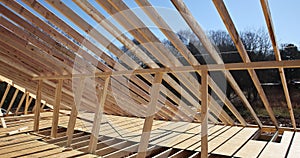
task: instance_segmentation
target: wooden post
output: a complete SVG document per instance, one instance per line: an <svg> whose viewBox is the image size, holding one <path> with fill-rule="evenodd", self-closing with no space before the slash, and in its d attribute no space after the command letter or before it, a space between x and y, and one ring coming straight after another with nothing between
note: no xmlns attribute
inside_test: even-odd
<svg viewBox="0 0 300 158"><path fill-rule="evenodd" d="M106 77L103 89L100 90L99 97L98 96L99 101L99 105L96 106L96 108L93 125L90 140L88 150L88 152L95 154L96 148L97 148L98 136L99 136L101 120L102 120L104 106L107 94L107 91L109 83L110 77Z"/></svg>
<svg viewBox="0 0 300 158"><path fill-rule="evenodd" d="M7 86L1 101L0 104L0 109L4 103L4 102L9 91L11 86L10 84L7 84Z"/></svg>
<svg viewBox="0 0 300 158"><path fill-rule="evenodd" d="M201 104L201 121L202 119L201 126L201 158L207 158L208 156L208 116L207 118L208 112L208 72L207 70L203 70L202 72L201 70L201 88L200 90L202 95Z"/></svg>
<svg viewBox="0 0 300 158"><path fill-rule="evenodd" d="M140 143L138 150L137 158L145 158L146 156L148 146L149 142L150 136L151 131L154 117L157 103L158 102L159 90L163 75L163 73L159 72L158 71L155 75L155 76L152 87L150 92L151 98L151 99L148 105L147 111L147 115L144 122L143 131L141 136Z"/></svg>
<svg viewBox="0 0 300 158"><path fill-rule="evenodd" d="M5 117L1 117L1 123L3 128L7 128L4 118Z"/></svg>
<svg viewBox="0 0 300 158"><path fill-rule="evenodd" d="M7 109L6 116L10 115L9 114L10 109L11 110L13 103L14 103L19 91L19 89L16 89L13 96Z"/></svg>
<svg viewBox="0 0 300 158"><path fill-rule="evenodd" d="M82 95L84 87L84 82L85 78L81 76L80 81L78 88L76 89L74 99L75 99L75 103L71 110L71 113L69 119L68 128L66 133L68 138L67 141L66 146L69 148L72 142L73 135L76 122L78 112L77 110L77 106L80 106L81 102Z"/></svg>
<svg viewBox="0 0 300 158"><path fill-rule="evenodd" d="M18 111L19 111L26 96L26 91L28 90L25 90L25 91L22 96L22 97L19 102L19 103L15 112L15 115L18 115Z"/></svg>
<svg viewBox="0 0 300 158"><path fill-rule="evenodd" d="M40 114L41 98L41 90L42 82L44 81L40 80L39 79L38 83L36 95L35 111L34 114L34 127L33 129L36 133L39 129L39 124Z"/></svg>
<svg viewBox="0 0 300 158"><path fill-rule="evenodd" d="M27 115L28 113L29 103L30 105L29 96L29 92L26 92L26 101L25 105L24 114Z"/></svg>
<svg viewBox="0 0 300 158"><path fill-rule="evenodd" d="M61 98L62 93L61 88L62 90L63 81L64 80L60 79L57 84L55 95L55 104L53 108L53 115L52 122L51 137L55 138L57 137L57 133L59 117L59 113Z"/></svg>

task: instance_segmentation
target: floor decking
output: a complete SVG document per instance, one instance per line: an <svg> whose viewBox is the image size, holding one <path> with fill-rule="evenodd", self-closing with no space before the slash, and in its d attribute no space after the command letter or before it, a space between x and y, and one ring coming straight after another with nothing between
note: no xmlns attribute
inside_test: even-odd
<svg viewBox="0 0 300 158"><path fill-rule="evenodd" d="M71 146L73 148L66 148L66 129L68 122L69 116L65 115L61 115L59 121L58 138L50 138L52 112L45 112L41 114L40 127L40 131L36 133L32 132L33 116L31 115L19 117L10 117L4 118L7 128L0 128L0 157L70 157L74 156L79 157L97 157L96 155L88 154L87 149L89 141L92 122L93 115L88 113L80 114L81 119L77 119L76 128ZM255 157L296 157L300 153L299 143L300 133L285 131L282 136L280 142L273 142L253 140L252 138L259 128L216 125L208 125L208 135L209 155L214 156ZM193 157L198 156L201 150L201 126L197 123L165 121L155 120L151 134L150 144L148 148L148 157ZM105 115L101 125L100 135L96 152L97 156L110 157L135 157L137 152L144 120L140 118L132 118L109 115Z"/></svg>

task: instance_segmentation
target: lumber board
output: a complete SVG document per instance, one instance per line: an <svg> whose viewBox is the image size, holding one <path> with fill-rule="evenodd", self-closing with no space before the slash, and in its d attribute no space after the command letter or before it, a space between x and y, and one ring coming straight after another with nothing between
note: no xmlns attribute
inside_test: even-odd
<svg viewBox="0 0 300 158"><path fill-rule="evenodd" d="M225 132L231 128L230 126L226 126L225 128L221 128L217 129L213 128L208 130L209 135L208 138L209 141L220 134ZM190 143L188 141L184 142L186 144L182 144L183 148L182 149L194 150L199 148L201 145L201 141L200 142L199 139L199 138L194 138L192 139L196 141L192 144L188 144ZM194 137L199 137L201 136L197 135ZM202 139L200 137L200 140Z"/></svg>
<svg viewBox="0 0 300 158"><path fill-rule="evenodd" d="M76 150L72 150L70 151L65 151L58 153L47 156L44 157L46 158L50 158L65 157L75 157L77 155L82 154L84 153Z"/></svg>
<svg viewBox="0 0 300 158"><path fill-rule="evenodd" d="M36 140L32 140L34 141L30 141L14 144L12 145L8 145L0 148L0 155L3 154L9 153L11 152L15 152L23 149L30 148L37 145L35 144L37 143Z"/></svg>
<svg viewBox="0 0 300 158"><path fill-rule="evenodd" d="M183 141L188 140L193 136L194 136L194 134L178 133L176 134L178 135L175 135L172 137L168 139L167 139L164 141L163 141L155 144L157 145L169 147L172 147L177 144ZM198 141L200 140L202 139L198 139Z"/></svg>
<svg viewBox="0 0 300 158"><path fill-rule="evenodd" d="M31 154L26 156L20 156L20 158L25 158L40 157L45 157L51 155L57 154L62 152L66 149L64 148L53 148L55 149L51 149L49 150L43 151L36 153Z"/></svg>
<svg viewBox="0 0 300 158"><path fill-rule="evenodd" d="M191 65L200 65L200 64L197 60L187 48L180 40L177 36L163 19L154 8L152 8L150 3L148 1L144 0L136 0L136 2L152 20L164 34L172 43L179 51L182 55L190 64ZM245 121L239 113L232 104L231 105L228 99L227 100L227 102L224 102L229 108L237 117L241 123L241 124L245 125ZM224 94L218 87L210 77L208 79L212 82L208 82L213 88L213 90L217 90L216 93L220 96L222 96L218 98L227 98ZM233 122L229 116L226 117L230 120L232 125L232 121ZM212 84L210 84L210 83L214 83Z"/></svg>
<svg viewBox="0 0 300 158"><path fill-rule="evenodd" d="M222 145L212 152L212 154L225 155L227 155L232 156L243 144L247 142L258 129L259 128L244 128L238 133L227 141Z"/></svg>
<svg viewBox="0 0 300 158"><path fill-rule="evenodd" d="M99 95L98 99L99 101L99 105L96 105L96 111L95 111L93 124L90 138L90 142L88 150L89 150L89 153L95 153L96 148L98 140L100 129L100 127L104 110L104 105L106 100L107 90L108 92L108 87L110 79L110 77L106 77L108 78L105 78L105 82L103 86L103 89L101 89Z"/></svg>
<svg viewBox="0 0 300 158"><path fill-rule="evenodd" d="M210 140L209 141L208 147L209 153L212 151L227 140L231 137L237 133L241 130L242 130L242 127L231 127L230 129Z"/></svg>
<svg viewBox="0 0 300 158"><path fill-rule="evenodd" d="M187 123L182 125L176 128L175 128L171 130L177 132L181 132L190 133L188 131L192 130L198 127L200 127L200 124L196 123L188 123L190 122ZM199 134L200 129L198 132Z"/></svg>
<svg viewBox="0 0 300 158"><path fill-rule="evenodd" d="M134 145L129 146L125 148L123 148L119 150L103 156L104 158L111 157L120 157L129 156L129 154L136 152L137 152L138 148L138 144L134 144Z"/></svg>
<svg viewBox="0 0 300 158"><path fill-rule="evenodd" d="M274 52L275 57L277 61L281 61L281 55L279 50L278 45L276 38L275 31L271 15L271 13L268 2L267 0L260 0L261 5L263 10L264 15L268 30ZM283 68L279 68L279 73L281 80L282 86L284 91L285 97L290 115L291 119L291 122L293 126L294 130L296 130L296 123L292 105L291 100L289 93L289 90L287 85L287 81L285 76L285 72Z"/></svg>
<svg viewBox="0 0 300 158"><path fill-rule="evenodd" d="M67 17L79 26L79 27L88 32L90 32L92 27L77 15L70 10L66 9L68 8L63 5L65 4L59 4L54 1L51 2L54 2L49 4L53 5L64 14L66 14ZM103 57L104 55L108 56L104 53L100 53L99 56L103 58L107 63L113 67L115 64L115 63L112 59L108 59L112 61L108 61L106 60L110 57ZM120 50L115 46L113 45L107 48L110 49L114 48L115 49L110 51L113 53L118 52L120 53ZM104 42L102 41L107 41L105 43L110 42L104 37L102 38L96 38L97 40L101 39L100 43L102 43ZM130 79L136 79L134 80L138 83L142 83L141 81L137 81L138 78L134 77ZM97 34L97 37L102 37L102 35L97 32L93 31ZM134 84L132 84L132 88L135 87L135 90L138 90ZM84 22L79 24L78 19L81 19L80 21ZM96 50L95 53L99 52L103 52L100 50ZM164 108L162 108L164 112L168 110L163 107ZM115 67L115 68L124 67L121 65L117 66L119 67ZM142 91L138 91L140 92L136 94L142 94ZM94 44L89 44L89 48L92 45ZM133 64L129 64L130 67ZM148 97L143 95L142 97ZM120 80L118 82L122 81L122 82L124 81ZM145 87L145 83L143 86ZM94 35L94 33L93 34L90 35ZM56 23L55 20L54 22ZM121 55L116 55L119 56ZM75 21L74 19L75 17ZM89 42L88 40L87 42ZM126 85L125 83L124 85ZM136 99L135 97L134 99ZM129 105L128 107L130 107ZM111 63L113 64L110 64ZM147 88L146 89L147 91ZM149 100L149 97L148 98Z"/></svg>
<svg viewBox="0 0 300 158"><path fill-rule="evenodd" d="M299 142L300 138L300 132L295 132L295 134L293 138L293 140L291 146L289 150L289 152L287 156L289 158L294 158L299 156L300 154L300 140Z"/></svg>
<svg viewBox="0 0 300 158"><path fill-rule="evenodd" d="M174 5L179 12L195 34L209 53L216 62L218 64L222 64L224 63L217 51L210 40L209 39L205 34L205 33L199 24L192 15L188 8L186 6L183 1L176 0L172 0L173 5ZM228 70L224 71L223 71L225 75L231 86L237 94L241 99L244 104L248 109L260 127L262 126L262 125L255 112L247 99L243 93L243 92L231 74Z"/></svg>
<svg viewBox="0 0 300 158"><path fill-rule="evenodd" d="M42 88L42 84L43 80L39 80L37 86L36 96L37 96L35 105L34 120L34 125L33 129L34 131L38 131L39 130L40 116L40 108L41 104L42 92L41 93Z"/></svg>
<svg viewBox="0 0 300 158"><path fill-rule="evenodd" d="M7 128L7 126L4 118L2 117L0 118L1 120L1 124L3 128Z"/></svg>
<svg viewBox="0 0 300 158"><path fill-rule="evenodd" d="M204 71L206 70L202 71L201 72L201 82L202 84L200 88L201 94L202 94L201 99L201 157L203 158L207 158L208 156L208 114L209 116L208 109L209 99L208 94L209 96L208 87L208 71Z"/></svg>
<svg viewBox="0 0 300 158"><path fill-rule="evenodd" d="M38 143L37 145L36 143L36 146L29 148L20 150L17 152L15 152L3 154L0 156L7 157L17 157L22 155L26 155L37 152L50 149L52 148L56 148L58 146L51 144L42 144Z"/></svg>
<svg viewBox="0 0 300 158"><path fill-rule="evenodd" d="M266 145L268 143L265 141L258 141L254 140L250 140L233 156L236 157L243 157L256 158Z"/></svg>
<svg viewBox="0 0 300 158"><path fill-rule="evenodd" d="M63 84L63 80L59 80L57 84L57 85L55 93L55 104L53 108L52 126L51 133L51 137L55 137L54 138L57 136L57 132L59 119L59 113L61 98L62 91L61 91Z"/></svg>
<svg viewBox="0 0 300 158"><path fill-rule="evenodd" d="M24 137L20 138L11 140L10 141L0 142L0 147L1 147L14 144L28 141L35 140L39 139L40 137L35 136L31 135L24 135L26 134L22 135Z"/></svg>
<svg viewBox="0 0 300 158"><path fill-rule="evenodd" d="M0 104L0 108L3 106L4 102L9 91L11 87L10 83L9 85L8 83L7 86L1 100Z"/></svg>
<svg viewBox="0 0 300 158"><path fill-rule="evenodd" d="M285 156L287 152L293 136L294 132L286 131L285 131L282 136L281 141L280 143L274 142L269 142L266 146L262 152L259 157L261 158L274 157L274 158L285 157Z"/></svg>
<svg viewBox="0 0 300 158"><path fill-rule="evenodd" d="M151 100L148 105L146 113L147 115L145 118L143 128L141 137L140 142L139 148L138 149L138 153L137 157L140 158L146 157L146 154L149 143L151 132L153 124L154 116L156 112L157 105L160 90L160 85L162 84L162 80L164 75L163 73L156 73L153 81L150 96L151 94Z"/></svg>
<svg viewBox="0 0 300 158"><path fill-rule="evenodd" d="M98 156L91 154L87 154L80 156L75 156L78 158L94 158L98 157Z"/></svg>
<svg viewBox="0 0 300 158"><path fill-rule="evenodd" d="M131 31L130 32L146 49L162 63L166 63L167 67L181 65L177 58L170 53L168 49L163 48L163 46L157 37L155 37L151 31L137 18L135 14L131 12L125 4L121 2L112 1L108 3L104 1L97 1L106 11L112 15L119 12L123 14L122 10L127 10L131 17L132 18L128 18L128 15L125 16L121 14L122 18L118 17L114 17L123 27L129 29L133 27L135 28L137 27L137 32ZM195 98L191 97L186 91L181 89L179 84L175 82L169 77L171 76L165 75L164 79L168 81L171 86L180 93L181 92L182 97L185 97L189 101L196 107L199 106ZM199 92L191 82L190 80L195 79L192 77L188 78L189 74L187 73L182 74L178 73L179 74L174 73L181 81L182 79L182 84L186 85L190 91L191 90L195 95L199 93ZM139 29L137 26L144 26L145 29ZM167 89L162 89L162 92L167 92ZM158 44L153 45L153 42L157 42ZM118 2L118 5L113 4ZM143 43L148 43L151 45L145 44ZM126 22L123 20L126 19ZM198 95L196 95L197 99ZM168 95L169 93L165 94ZM216 111L211 110L214 112ZM217 105L212 105L215 106Z"/></svg>
<svg viewBox="0 0 300 158"><path fill-rule="evenodd" d="M232 39L244 63L247 63L251 62L250 58L240 37L239 38L239 34L236 29L235 25L232 20L223 1L224 0L213 0L214 3L228 31L228 32ZM248 69L248 72L253 82L262 101L274 125L278 128L278 123L276 118L265 93L263 89L256 73L254 69Z"/></svg>

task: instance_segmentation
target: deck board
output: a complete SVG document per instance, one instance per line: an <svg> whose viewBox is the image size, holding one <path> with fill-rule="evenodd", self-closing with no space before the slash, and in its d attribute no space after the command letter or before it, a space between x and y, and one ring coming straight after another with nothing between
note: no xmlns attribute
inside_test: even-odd
<svg viewBox="0 0 300 158"><path fill-rule="evenodd" d="M271 157L276 158L280 158L285 157L286 154L291 141L293 136L293 132L287 131L286 130L283 134L282 138L280 143L274 142L269 142L259 157L262 158L267 158Z"/></svg>
<svg viewBox="0 0 300 158"><path fill-rule="evenodd" d="M274 157L272 153L280 151L281 153L278 157L284 156L290 143L293 140L290 150L289 157L294 157L299 155L300 143L296 140L300 139L300 135L297 131L293 139L293 132L289 132L285 131L280 143L249 140L254 133L258 130L258 128L233 126L211 125L210 123L208 131L208 142L210 154L224 155L238 157L257 157L261 151L261 157ZM1 128L3 135L0 139L0 157L49 157L64 157L68 156L91 157L95 157L95 155L87 154L77 150L67 150L64 147L53 144L49 144L51 140L48 143L38 140L44 137L29 134L30 129L18 134L7 136L5 132L28 125L33 126L33 119L26 121L14 120L18 122L13 125L13 121L8 123L9 130ZM150 144L159 147L164 147L182 150L190 150L196 153L201 150L201 127L199 123L177 122L171 122L158 120L154 120L151 135ZM140 118L136 119L117 116L107 115L101 124L100 130L100 134L103 138L106 137L104 140L105 144L115 145L119 142L125 148L131 148L137 150L140 139L144 119ZM91 123L84 120L77 120L76 129L85 130L83 131L89 132L90 125ZM69 116L60 115L59 126L67 127ZM51 126L49 118L45 118L39 122L42 128L46 128ZM121 155L128 155L130 152L123 151L117 152L122 149L118 149L114 154ZM82 137L74 137L74 143L80 139L88 138L90 134L86 134ZM88 140L80 140L80 144L88 145ZM41 134L49 133L50 129L45 130L41 130ZM78 146L78 148L83 149L88 146ZM131 141L137 143L126 143L126 141ZM105 141L110 139L109 143ZM63 143L64 140L58 141ZM107 149L111 150L108 146ZM63 136L64 132L61 133Z"/></svg>
<svg viewBox="0 0 300 158"><path fill-rule="evenodd" d="M298 132L296 132L293 139L289 152L288 156L286 157L290 158L294 158L299 157L300 153L300 140L299 142L300 138L300 133Z"/></svg>
<svg viewBox="0 0 300 158"><path fill-rule="evenodd" d="M214 151L212 152L213 154L224 155L230 155L230 156L234 154L240 147L250 139L253 134L259 129L255 128L244 128L238 133L227 141L226 142L226 143L222 145Z"/></svg>
<svg viewBox="0 0 300 158"><path fill-rule="evenodd" d="M256 158L263 149L267 143L266 141L261 141L251 140L247 142L234 156L235 157L243 157Z"/></svg>

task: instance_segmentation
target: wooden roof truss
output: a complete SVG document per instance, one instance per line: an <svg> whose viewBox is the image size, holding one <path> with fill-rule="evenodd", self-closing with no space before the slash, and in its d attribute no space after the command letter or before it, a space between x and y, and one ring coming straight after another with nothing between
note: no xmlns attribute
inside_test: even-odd
<svg viewBox="0 0 300 158"><path fill-rule="evenodd" d="M95 1L143 47L138 46L112 22L97 8L88 1L73 0L74 4L107 31L141 61L147 65L148 69L141 69L140 65L135 60L89 23L67 5L59 0L45 0L53 9L36 0L23 0L19 1L1 0L0 9L1 14L0 21L1 36L0 41L0 74L24 88L29 92L37 95L36 100L36 105L40 105L42 100L53 106L54 112L52 127L51 136L56 137L59 108L71 109L71 113L67 131L69 146L72 140L76 118L80 109L96 112L89 148L89 152L94 153L100 127L102 113L134 117L145 117L143 132L148 134L143 135L139 150L138 156L144 157L148 144L153 119L159 119L176 121L201 122L202 134L202 144L207 144L207 135L203 134L207 129L207 123L231 125L250 126L209 73L215 71L223 73L228 83L239 97L243 104L249 111L259 128L263 128L264 126L229 70L247 70L272 121L275 128L279 129L279 125L266 95L254 69L279 69L281 80L293 128L297 129L291 101L283 68L300 68L299 61L282 61L276 40L269 7L267 0L260 1L277 61L251 62L235 26L228 12L223 0L212 0L230 35L244 63L224 63L218 52L183 1L179 0L170 0L174 6L204 47L213 60L215 64L201 64L172 30L168 24L152 6L147 0L134 0L178 51L188 65L177 58L164 46L160 40L128 6L123 1L115 0L104 1L100 0ZM40 106L35 106L36 111L34 129L38 131ZM208 92L209 87L217 95L219 101ZM203 146L201 154L207 155L207 148ZM222 104L230 111L231 115L223 109ZM196 78L195 74L201 76L201 82ZM114 55L107 55L105 48ZM121 109L117 100L122 101ZM106 48L99 47L97 42ZM91 97L96 93L96 99ZM87 33L91 38L86 38ZM71 21L66 23L65 19Z"/></svg>

